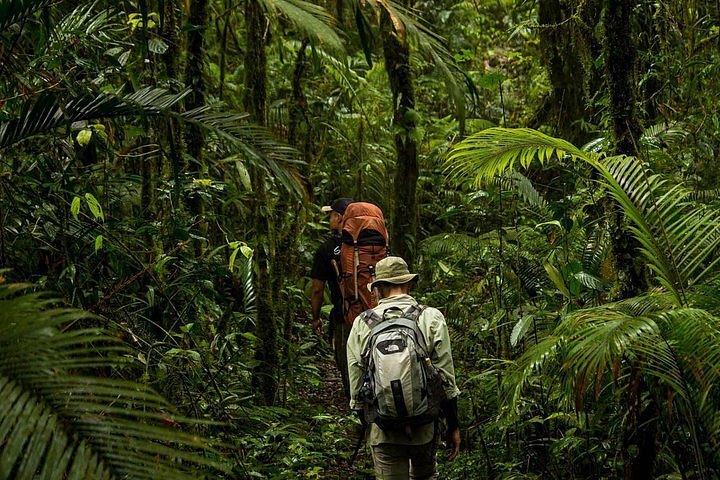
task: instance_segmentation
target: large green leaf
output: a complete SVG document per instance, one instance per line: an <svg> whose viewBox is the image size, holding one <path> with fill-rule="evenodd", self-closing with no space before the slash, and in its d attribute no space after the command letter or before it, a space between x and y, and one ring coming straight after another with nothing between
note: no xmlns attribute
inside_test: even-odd
<svg viewBox="0 0 720 480"><path fill-rule="evenodd" d="M0 478L36 479L79 478L191 479L223 468L222 464L210 459L215 456L202 438L167 426L178 422L172 406L146 386L107 377L107 372L122 362L127 352L116 340L99 329L73 329L67 327L79 321L86 324L96 321L91 315L74 309L53 308L53 302L38 294L22 293L22 285L0 285L0 409L4 412L0 421ZM102 378L92 374L102 367L106 373Z"/></svg>

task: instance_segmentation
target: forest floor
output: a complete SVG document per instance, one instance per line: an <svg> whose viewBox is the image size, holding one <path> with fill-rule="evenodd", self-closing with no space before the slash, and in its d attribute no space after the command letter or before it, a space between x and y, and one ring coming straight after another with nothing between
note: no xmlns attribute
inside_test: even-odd
<svg viewBox="0 0 720 480"><path fill-rule="evenodd" d="M319 479L336 479L361 480L372 479L372 460L365 444L361 446L352 466L350 462L358 442L360 431L360 425L351 414L348 403L344 395L340 375L335 364L332 351L324 348L314 357L315 365L319 371L320 381L318 385L309 385L298 393L301 398L321 413L313 418L318 422L328 422L334 425L324 425L322 429L333 431L337 437L334 445L324 445L327 449L327 462L320 473Z"/></svg>

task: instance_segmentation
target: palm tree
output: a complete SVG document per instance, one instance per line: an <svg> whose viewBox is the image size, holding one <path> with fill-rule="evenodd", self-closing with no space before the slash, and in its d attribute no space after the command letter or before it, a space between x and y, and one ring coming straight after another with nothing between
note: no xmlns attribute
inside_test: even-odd
<svg viewBox="0 0 720 480"><path fill-rule="evenodd" d="M657 429L662 438L644 444L642 435L627 435L622 438L638 441L639 455L626 478L648 478L653 475L658 445L665 445L685 473L692 471L701 479L717 476L718 452L712 440L719 432L720 404L716 391L720 373L716 367L720 354L720 310L714 298L718 296L720 233L720 209L695 202L688 189L660 175L653 175L637 157L609 156L584 151L566 142L529 129L494 129L478 132L457 145L448 159L448 170L460 179L472 178L477 183L517 166L527 167L534 162L581 162L595 169L599 186L608 192L631 223L629 230L640 246L639 252L650 271L651 290L637 297L563 314L551 333L517 360L505 384L509 416L515 415L524 390L540 372L561 385L561 401L581 411L589 411L601 392L620 391L622 396L603 396L604 400L624 399L616 408L617 415L632 428ZM683 442L683 436L689 438L693 457L690 465L683 465L683 455L676 445ZM637 466L645 459L645 472L638 473ZM621 443L624 452L630 445Z"/></svg>

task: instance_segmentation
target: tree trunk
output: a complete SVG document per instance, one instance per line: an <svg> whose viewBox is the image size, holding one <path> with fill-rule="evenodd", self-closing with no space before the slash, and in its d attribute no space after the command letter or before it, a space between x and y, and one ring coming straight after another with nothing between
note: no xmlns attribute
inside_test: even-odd
<svg viewBox="0 0 720 480"><path fill-rule="evenodd" d="M625 461L624 480L651 480L655 478L654 471L657 454L656 438L658 425L657 418L659 413L655 402L651 399L644 401L643 393L647 390L647 386L642 377L641 368L632 365L629 377L628 388L626 394L626 424L623 441L623 454Z"/></svg>
<svg viewBox="0 0 720 480"><path fill-rule="evenodd" d="M410 47L404 32L397 32L388 13L383 10L381 24L384 58L393 98L393 126L395 130L395 142L397 158L394 180L394 205L392 215L392 234L391 247L394 255L402 256L411 267L414 261L417 224L417 201L416 192L419 170L417 155L417 146L415 138L417 125L413 84L410 66Z"/></svg>
<svg viewBox="0 0 720 480"><path fill-rule="evenodd" d="M539 36L543 59L547 69L552 86L552 92L536 115L532 123L535 128L543 124L552 126L555 135L567 140L574 144L582 145L591 139L588 132L583 132L580 127L581 120L591 121L592 112L587 109L586 88L592 88L597 81L592 64L593 59L597 53L591 31L587 33L581 25L595 25L599 19L599 10L594 8L593 1L589 0L580 7L574 2L563 0L540 0L538 7ZM581 15L583 22L571 19L573 15Z"/></svg>
<svg viewBox="0 0 720 480"><path fill-rule="evenodd" d="M166 0L164 4L163 20L160 34L169 47L163 55L166 77L175 81L179 78L180 32L178 19L179 12L176 4L177 0ZM174 183L172 205L180 205L182 187L180 178L183 168L183 155L181 127L176 119L169 119L165 124L165 136L167 140L169 149L170 171Z"/></svg>
<svg viewBox="0 0 720 480"><path fill-rule="evenodd" d="M203 76L204 50L204 35L207 22L207 14L208 0L192 0L190 5L189 24L195 27L188 34L187 61L185 72L185 85L192 89L185 101L186 111L205 105L205 84ZM205 142L203 134L199 127L192 124L188 124L185 131L185 143L187 152L192 158L187 170L195 178L201 178L204 172L202 153ZM198 225L198 229L203 233L207 233L207 224L203 221L204 208L201 197L195 192L191 192L187 199L187 206ZM193 243L196 256L200 256L202 252L202 245L200 240L195 239Z"/></svg>
<svg viewBox="0 0 720 480"><path fill-rule="evenodd" d="M634 79L637 56L637 50L633 38L631 18L634 3L630 0L605 0L603 20L605 27L605 35L603 42L605 61L605 73L610 101L610 114L612 122L614 153L634 156L638 154L637 146L642 130L635 110L636 88ZM637 295L647 290L647 282L643 271L645 267L637 253L640 246L636 239L628 232L624 217L615 207L612 215L611 234L616 264L621 283L620 296L625 299Z"/></svg>
<svg viewBox="0 0 720 480"><path fill-rule="evenodd" d="M642 130L637 117L635 105L636 99L634 78L637 56L637 52L633 37L631 18L634 2L630 0L605 0L605 6L603 18L605 30L604 45L606 79L609 92L614 144L616 153L626 155L637 156L637 146Z"/></svg>
<svg viewBox="0 0 720 480"><path fill-rule="evenodd" d="M637 146L642 130L637 117L635 105L636 99L635 71L637 58L637 48L634 42L631 18L634 2L630 0L605 0L603 20L605 29L604 46L606 79L608 87L615 153L637 157L638 151ZM655 441L657 430L653 412L653 403L643 407L642 397L645 386L637 367L633 366L626 400L629 418L623 443L625 460L624 480L652 479L657 452ZM628 297L636 295L646 290L647 284L642 274L643 264L639 262L637 253L640 245L627 231L621 214L617 211L612 234L614 251L618 269L623 275L621 296ZM631 445L636 452L630 452Z"/></svg>
<svg viewBox="0 0 720 480"><path fill-rule="evenodd" d="M257 166L251 166L250 171L254 195L252 208L256 240L255 258L256 282L256 335L258 339L255 355L258 364L253 373L253 384L258 393L258 400L265 405L272 405L275 401L277 386L276 374L278 365L276 316L274 310L273 282L271 277L272 251L272 241L270 229L270 218L271 210L268 206L265 171ZM245 78L245 107L257 124L266 125L266 75L267 63L264 34L266 22L262 8L257 0L248 0L245 7L246 35Z"/></svg>
<svg viewBox="0 0 720 480"><path fill-rule="evenodd" d="M207 12L208 0L192 0L190 5L189 24L195 27L188 34L187 61L185 72L185 85L192 89L185 102L187 110L199 107L205 104L205 84L203 76L204 46L204 34L207 21ZM197 164L189 166L190 171L196 172L201 170L202 161L201 157L204 140L201 130L196 125L189 125L186 131L186 139L187 151L195 160Z"/></svg>

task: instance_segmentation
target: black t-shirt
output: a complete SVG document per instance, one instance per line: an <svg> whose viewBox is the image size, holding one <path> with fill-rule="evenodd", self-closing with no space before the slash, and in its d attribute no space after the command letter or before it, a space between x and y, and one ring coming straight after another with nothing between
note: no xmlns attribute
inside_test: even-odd
<svg viewBox="0 0 720 480"><path fill-rule="evenodd" d="M341 237L338 235L333 235L324 242L318 249L315 255L310 277L313 279L323 280L329 286L331 299L333 306L341 312L342 306L342 297L338 280L338 275L333 265L332 260L334 259L339 270L340 268L340 259Z"/></svg>

